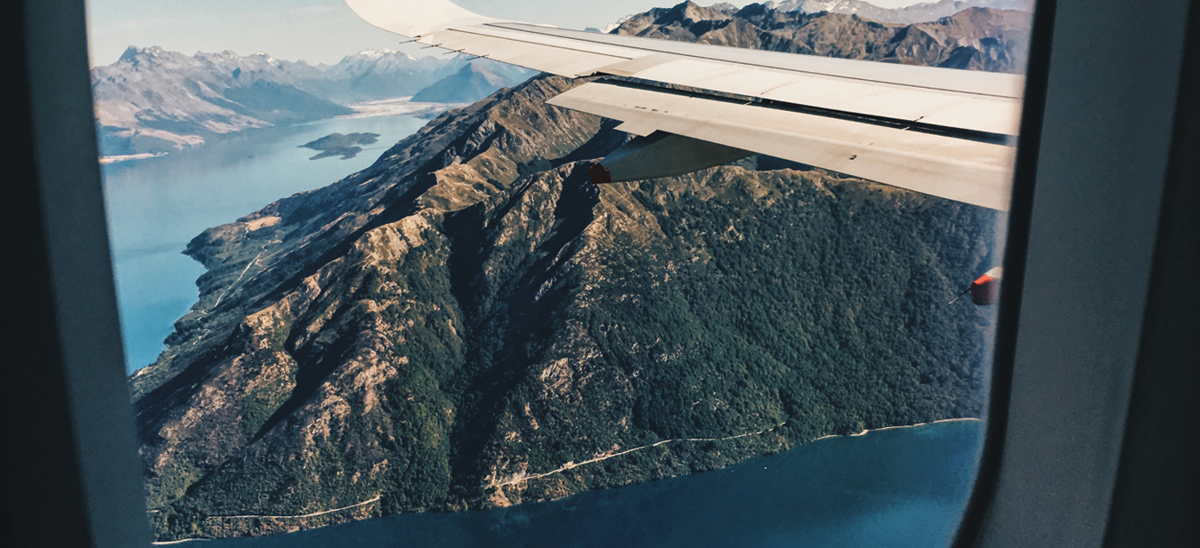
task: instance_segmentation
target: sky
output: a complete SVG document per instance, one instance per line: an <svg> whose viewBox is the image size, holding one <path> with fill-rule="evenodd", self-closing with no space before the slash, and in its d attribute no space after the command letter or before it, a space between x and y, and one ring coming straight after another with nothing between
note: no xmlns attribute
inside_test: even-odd
<svg viewBox="0 0 1200 548"><path fill-rule="evenodd" d="M369 25L356 16L342 0L87 0L91 62L93 66L112 64L128 46L156 46L189 54L230 50L243 55L262 51L282 59L334 64L343 57L367 49L391 49L417 53L420 46L399 46L400 37ZM626 15L676 4L682 0L453 0L463 7L485 15L570 28L602 27ZM870 0L876 5L892 7L914 4L919 0ZM719 0L698 0L700 5L709 5ZM747 1L732 1L739 6Z"/></svg>

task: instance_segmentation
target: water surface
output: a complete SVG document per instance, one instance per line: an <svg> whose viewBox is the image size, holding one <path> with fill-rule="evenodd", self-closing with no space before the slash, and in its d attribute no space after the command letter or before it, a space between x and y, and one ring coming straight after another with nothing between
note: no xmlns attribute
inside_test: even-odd
<svg viewBox="0 0 1200 548"><path fill-rule="evenodd" d="M642 547L668 548L747 547L939 548L951 544L975 476L985 425L978 421L958 421L874 432L861 436L826 439L776 455L749 460L729 468L616 489L587 492L559 501L483 511L392 516L295 533L257 538L230 539L201 543L206 548L424 548L523 547L527 548Z"/></svg>
<svg viewBox="0 0 1200 548"><path fill-rule="evenodd" d="M153 362L163 348L163 339L172 331L173 322L187 312L197 299L196 279L205 271L200 264L181 254L188 241L207 228L231 222L272 202L295 193L325 186L368 166L391 145L419 129L427 120L406 116L334 119L296 126L253 131L203 145L198 148L161 157L108 164L102 167L108 222L128 372L132 372ZM332 133L370 132L382 135L375 144L365 145L357 157L347 160L328 158L311 162L312 151L298 146Z"/></svg>

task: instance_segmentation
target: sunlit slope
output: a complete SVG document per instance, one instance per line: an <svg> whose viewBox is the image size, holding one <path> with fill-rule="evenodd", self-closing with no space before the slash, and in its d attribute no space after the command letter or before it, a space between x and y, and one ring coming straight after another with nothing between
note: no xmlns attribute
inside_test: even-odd
<svg viewBox="0 0 1200 548"><path fill-rule="evenodd" d="M294 196L196 237L187 250L210 270L200 281L201 301L178 325L162 358L132 379L152 514L160 539L283 531L396 512L465 509L551 499L586 490L717 468L827 435L948 418L981 416L986 398L984 349L991 319L988 309L945 305L963 283L993 265L994 212L762 158L673 179L597 187L586 182L587 160L602 157L626 138L609 122L543 104L572 83L545 76L440 118L386 152L374 166L326 188Z"/></svg>

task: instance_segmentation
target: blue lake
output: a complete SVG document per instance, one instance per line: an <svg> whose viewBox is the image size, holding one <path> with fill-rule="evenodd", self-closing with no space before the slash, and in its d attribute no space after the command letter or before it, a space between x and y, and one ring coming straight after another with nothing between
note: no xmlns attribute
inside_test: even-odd
<svg viewBox="0 0 1200 548"><path fill-rule="evenodd" d="M978 421L959 421L873 432L861 436L824 439L777 455L753 459L725 469L610 490L587 492L559 501L483 511L392 516L290 534L197 543L212 548L418 548L525 547L529 548L638 547L740 547L935 548L949 546L964 510L976 471L986 425Z"/></svg>
<svg viewBox="0 0 1200 548"><path fill-rule="evenodd" d="M200 264L181 254L188 241L207 228L231 222L272 202L295 193L325 186L368 166L390 146L423 126L427 120L406 116L335 119L289 127L260 130L209 143L198 148L161 157L103 165L106 206L128 372L132 372L153 362L163 349L163 340L172 330L174 321L187 312L197 299L196 279L205 271ZM298 146L334 132L370 132L382 135L376 143L368 146L354 159L329 158L313 161L307 159L318 152Z"/></svg>

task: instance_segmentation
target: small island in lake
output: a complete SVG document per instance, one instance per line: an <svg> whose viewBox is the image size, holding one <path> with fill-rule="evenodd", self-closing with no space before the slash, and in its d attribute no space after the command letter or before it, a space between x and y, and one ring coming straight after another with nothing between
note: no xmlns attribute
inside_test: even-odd
<svg viewBox="0 0 1200 548"><path fill-rule="evenodd" d="M343 160L354 158L363 149L355 145L375 143L380 135L373 133L353 133L347 134L334 133L302 145L299 147L322 151L309 159L312 160L341 155Z"/></svg>

